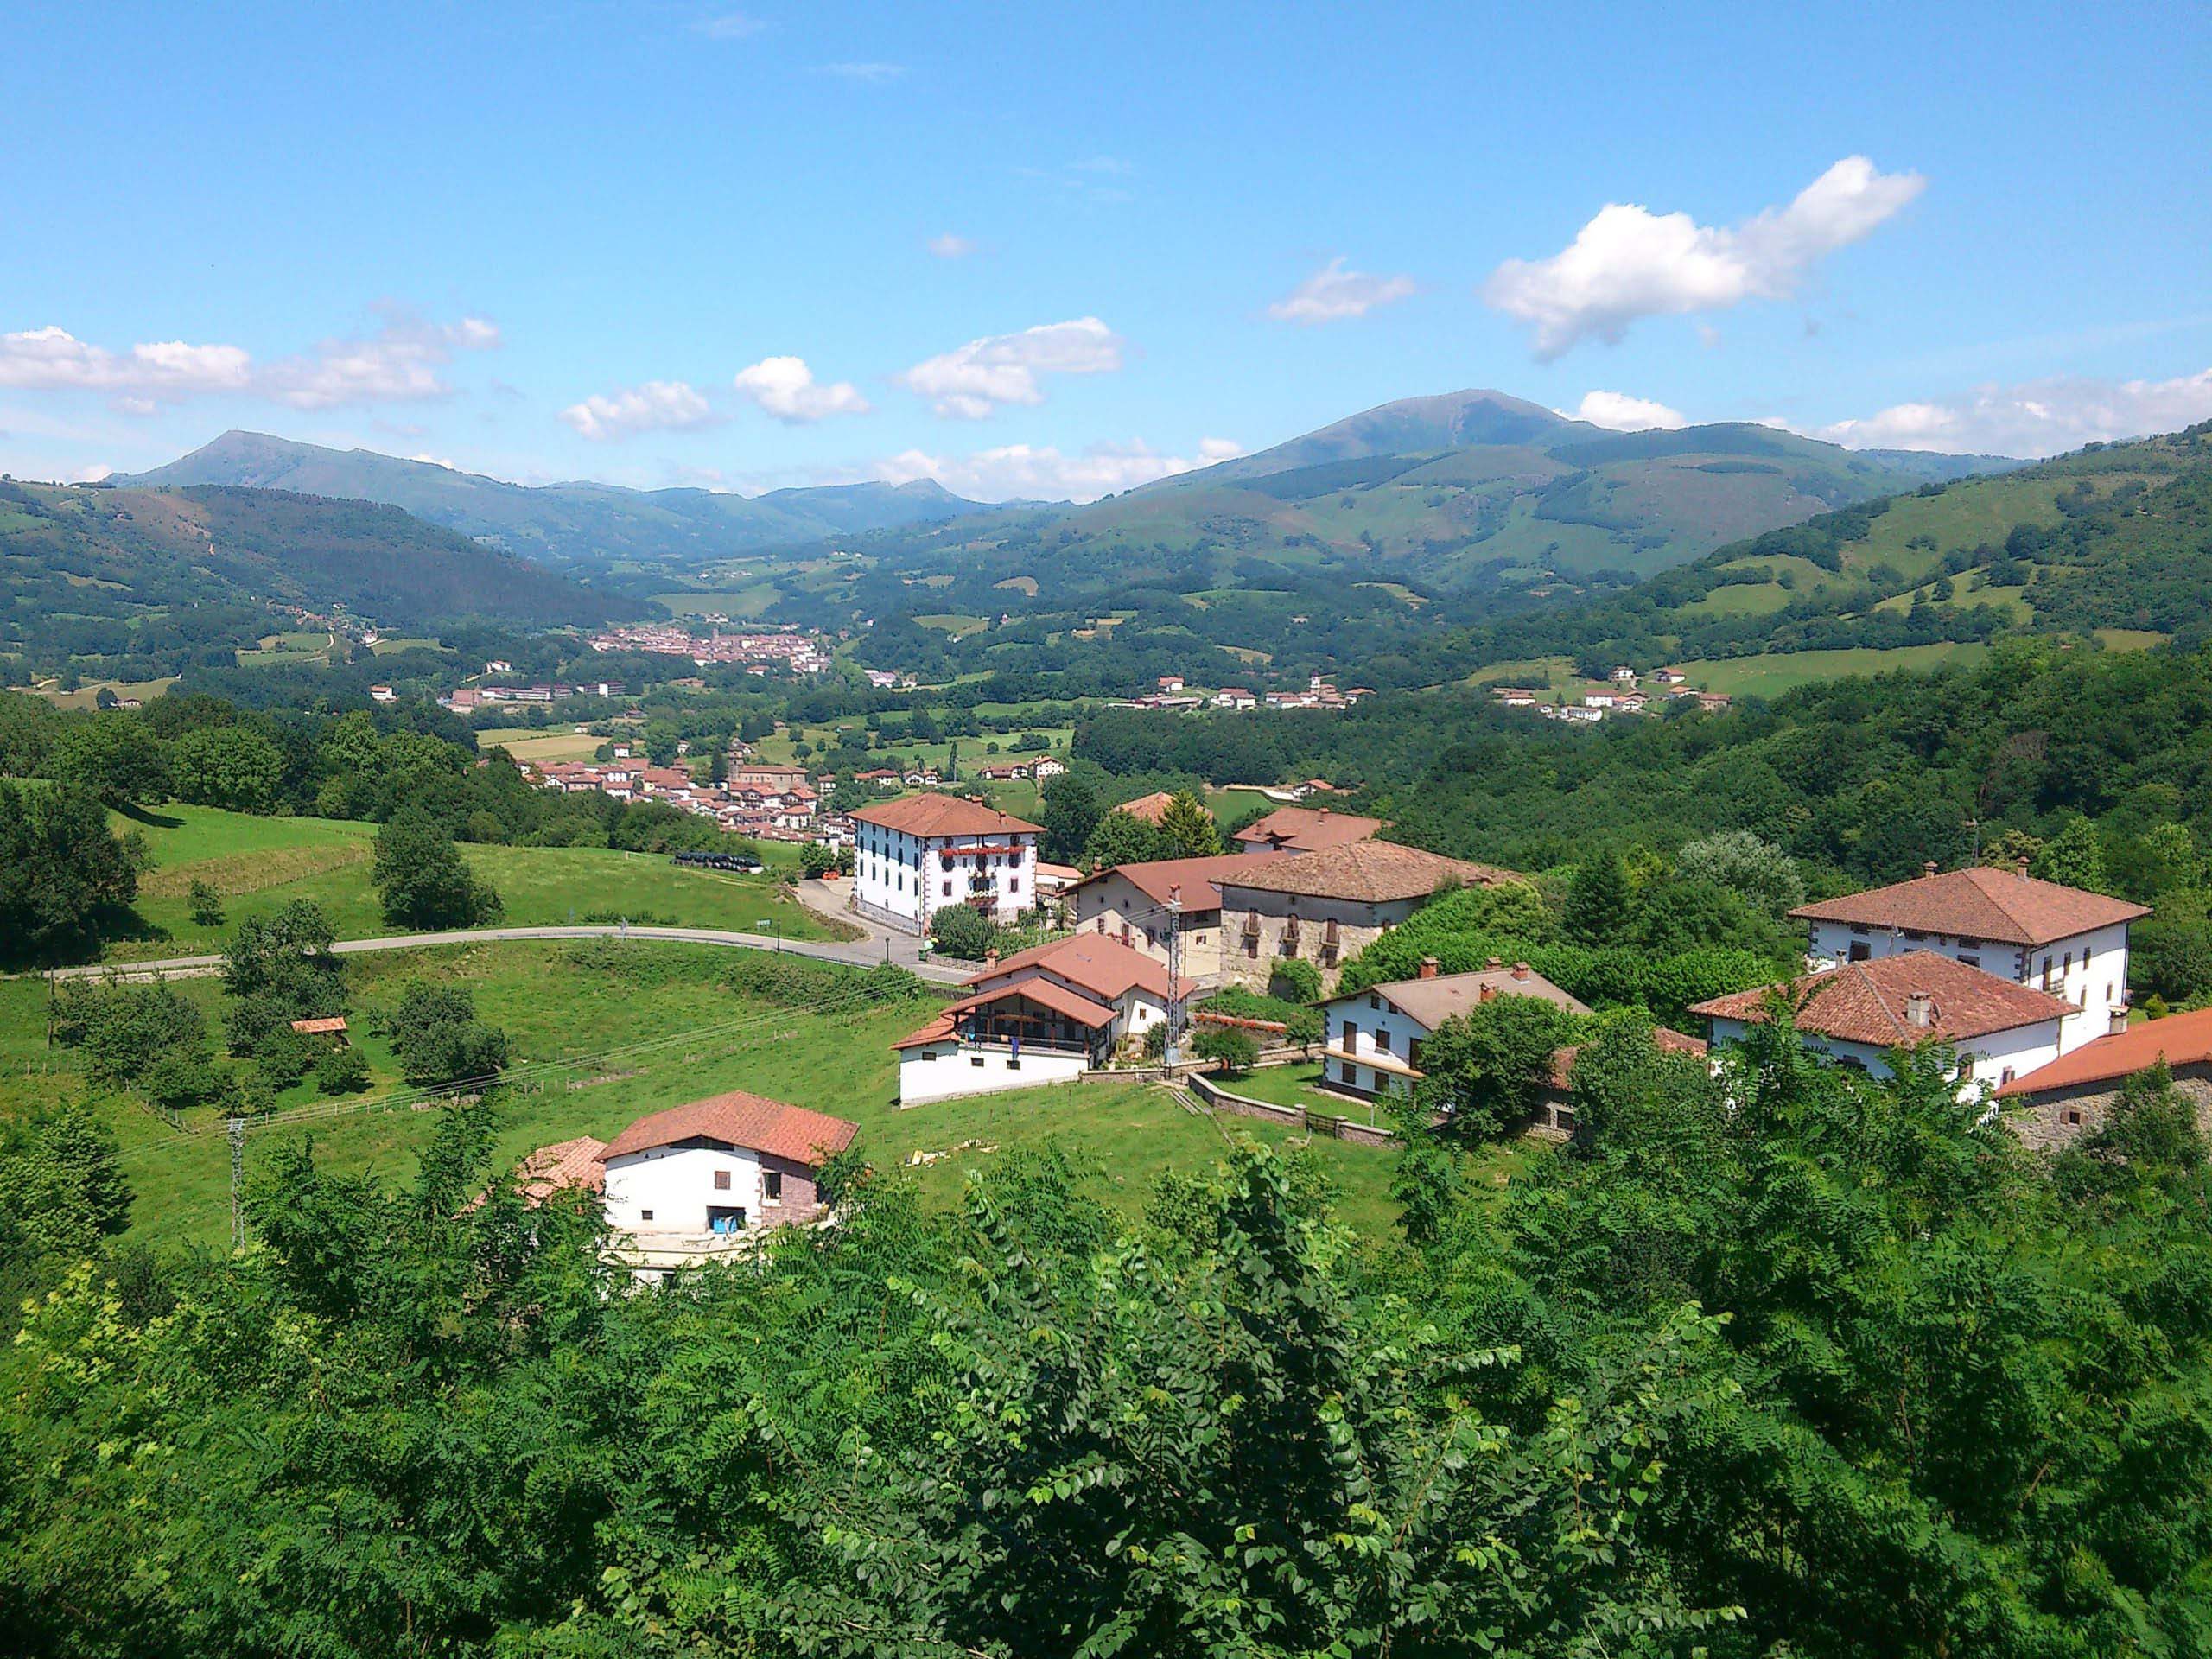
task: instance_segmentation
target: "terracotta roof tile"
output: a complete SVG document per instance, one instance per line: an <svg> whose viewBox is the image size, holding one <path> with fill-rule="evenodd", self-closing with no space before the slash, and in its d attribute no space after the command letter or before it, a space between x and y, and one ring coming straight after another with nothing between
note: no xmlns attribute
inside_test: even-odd
<svg viewBox="0 0 2212 1659"><path fill-rule="evenodd" d="M1157 824L1161 822L1166 809L1175 798L1168 791L1156 791L1122 804L1110 810L1123 813L1144 822Z"/></svg>
<svg viewBox="0 0 2212 1659"><path fill-rule="evenodd" d="M2146 906L2043 880L2011 870L1977 867L1929 875L1843 897L1802 905L1789 912L1791 917L2035 946L2146 915Z"/></svg>
<svg viewBox="0 0 2212 1659"><path fill-rule="evenodd" d="M1038 975L974 995L951 1005L946 1012L956 1014L1017 996L1027 998L1090 1029L1109 1025L1116 1017L1115 1009Z"/></svg>
<svg viewBox="0 0 2212 1659"><path fill-rule="evenodd" d="M1446 858L1414 848L1373 841L1360 841L1321 850L1278 858L1222 880L1222 887L1370 902L1425 897L1448 885L1493 886L1526 878L1498 868Z"/></svg>
<svg viewBox="0 0 2212 1659"><path fill-rule="evenodd" d="M2204 1009L2144 1022L2095 1039L2063 1057L1998 1089L1999 1096L2016 1096L2090 1083L2116 1082L2164 1060L2169 1066L2212 1062L2212 1009Z"/></svg>
<svg viewBox="0 0 2212 1659"><path fill-rule="evenodd" d="M1160 906L1168 904L1172 890L1180 887L1182 902L1189 911L1218 908L1221 882L1224 876L1283 856L1269 850L1180 859L1128 863L1108 868L1086 879L1084 885L1104 880L1109 875L1120 874Z"/></svg>
<svg viewBox="0 0 2212 1659"><path fill-rule="evenodd" d="M1297 806L1283 806L1257 818L1236 831L1239 842L1264 842L1277 849L1294 852L1310 852L1370 839L1388 825L1382 819Z"/></svg>
<svg viewBox="0 0 2212 1659"><path fill-rule="evenodd" d="M1709 1045L1704 1040L1661 1026L1652 1029L1653 1047L1662 1053L1687 1055L1701 1058L1709 1053ZM1552 1058L1548 1084L1554 1090L1572 1093L1573 1067L1586 1045L1573 1045L1556 1050Z"/></svg>
<svg viewBox="0 0 2212 1659"><path fill-rule="evenodd" d="M1916 951L1854 963L1796 979L1779 988L1796 1008L1798 1028L1827 1037L1880 1048L1907 1046L1930 1040L1955 1042L2063 1018L2076 1012L2073 1005L2050 994L1997 976L1933 952ZM1692 1014L1754 1023L1766 1020L1768 995L1777 988L1766 987L1715 998L1691 1006ZM1930 998L1929 1023L1916 1026L1909 1018L1909 997L1923 993Z"/></svg>
<svg viewBox="0 0 2212 1659"><path fill-rule="evenodd" d="M771 1154L796 1162L817 1166L851 1144L859 1127L851 1122L741 1091L733 1091L641 1117L625 1128L605 1150L608 1160L700 1136Z"/></svg>
<svg viewBox="0 0 2212 1659"><path fill-rule="evenodd" d="M855 809L851 816L857 820L923 837L968 835L1041 833L1039 826L960 798L934 793L926 793Z"/></svg>
<svg viewBox="0 0 2212 1659"><path fill-rule="evenodd" d="M969 987L982 988L1036 971L1048 971L1104 1001L1116 999L1134 987L1141 988L1164 1002L1170 995L1170 980L1164 964L1114 938L1095 933L1078 933L1009 956L967 981Z"/></svg>

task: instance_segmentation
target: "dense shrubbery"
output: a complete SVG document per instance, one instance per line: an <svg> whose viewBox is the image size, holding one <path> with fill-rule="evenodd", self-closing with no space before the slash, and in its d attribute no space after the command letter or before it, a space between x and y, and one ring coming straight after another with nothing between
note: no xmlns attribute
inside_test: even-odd
<svg viewBox="0 0 2212 1659"><path fill-rule="evenodd" d="M1217 1171L1163 1179L1141 1222L1115 1219L1057 1155L1004 1159L953 1213L925 1210L902 1179L840 1166L843 1224L700 1272L684 1294L608 1294L593 1204L576 1194L529 1210L487 1162L488 1108L448 1111L409 1188L332 1174L299 1142L263 1154L246 1192L255 1249L156 1262L110 1243L128 1202L111 1145L61 1120L0 1148L0 1206L21 1285L40 1291L0 1369L0 1640L16 1653L658 1653L1249 1656L1489 1653L1949 1659L2200 1651L2212 1630L2201 1586L2212 1564L2212 1264L2204 1141L2158 1074L2135 1080L2109 1128L2056 1160L2037 1160L1960 1102L1933 1056L1888 1083L1809 1062L1782 1021L1718 1078L1621 1022L1590 1039L1575 1070L1580 1134L1493 1195L1417 1128L1396 1179L1409 1243L1357 1249L1331 1222L1312 1160L1241 1149Z"/></svg>

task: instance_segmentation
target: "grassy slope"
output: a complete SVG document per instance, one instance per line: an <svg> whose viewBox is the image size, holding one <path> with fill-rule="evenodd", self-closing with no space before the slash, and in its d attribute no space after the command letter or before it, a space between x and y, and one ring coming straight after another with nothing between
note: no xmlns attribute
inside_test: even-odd
<svg viewBox="0 0 2212 1659"><path fill-rule="evenodd" d="M937 1000L807 1011L761 1003L734 993L723 982L728 957L710 950L634 945L590 955L563 945L484 944L352 960L346 968L358 1023L416 976L462 981L473 988L480 1013L511 1033L517 1065L575 1061L506 1096L497 1146L502 1160L577 1134L607 1137L639 1114L737 1087L852 1118L862 1126L861 1147L880 1169L904 1167L913 1153L941 1154L912 1171L927 1198L949 1202L967 1170L988 1166L995 1153L1055 1139L1090 1165L1094 1190L1125 1213L1139 1211L1161 1171L1205 1169L1241 1134L1274 1144L1306 1140L1269 1124L1193 1116L1159 1090L1134 1084L1059 1086L898 1109L892 1041L925 1020ZM137 1202L133 1230L146 1239L221 1243L228 1231L228 1151L219 1130L180 1136L125 1097L98 1102L122 1140ZM73 1054L48 1055L42 1044L44 988L33 981L0 981L0 1116L19 1116L45 1101L84 1094ZM266 1128L249 1141L249 1161L276 1136L308 1134L332 1166L407 1179L434 1124L429 1112L369 1108L301 1126ZM1317 1138L1312 1151L1341 1192L1340 1215L1361 1230L1382 1231L1395 1215L1386 1193L1393 1160L1389 1152ZM210 1009L219 1008L219 986L204 980L184 988ZM644 1053L597 1058L607 1050L694 1033ZM1509 1168L1517 1153L1486 1160Z"/></svg>
<svg viewBox="0 0 2212 1659"><path fill-rule="evenodd" d="M310 899L324 907L340 938L387 933L370 880L374 825L308 818L257 817L207 808L172 805L160 810L150 824L116 818L117 828L144 834L156 864L143 880L136 912L147 925L145 937L117 942L108 954L119 961L219 950L230 925L249 915L271 913L293 899ZM677 924L752 931L762 921L779 921L785 938L819 938L831 935L828 926L787 896L771 874L750 877L677 868L661 856L604 849L466 846L463 855L501 893L507 925L564 924L594 912L672 918ZM188 887L194 879L207 880L225 896L226 927L199 927L188 917Z"/></svg>

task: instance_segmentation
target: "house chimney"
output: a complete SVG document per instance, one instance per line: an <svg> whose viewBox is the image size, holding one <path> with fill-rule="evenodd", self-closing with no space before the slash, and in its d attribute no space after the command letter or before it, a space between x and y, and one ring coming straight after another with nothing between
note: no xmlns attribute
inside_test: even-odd
<svg viewBox="0 0 2212 1659"><path fill-rule="evenodd" d="M984 958L984 967L987 973L995 969L1000 959L999 953L995 948L987 950Z"/></svg>
<svg viewBox="0 0 2212 1659"><path fill-rule="evenodd" d="M1496 955L1488 959L1485 966L1487 971L1496 972L1501 970L1503 966L1503 959Z"/></svg>
<svg viewBox="0 0 2212 1659"><path fill-rule="evenodd" d="M1319 817L1325 819L1330 814L1330 808L1325 804L1319 811Z"/></svg>
<svg viewBox="0 0 2212 1659"><path fill-rule="evenodd" d="M1420 959L1418 969L1418 978L1424 980L1433 979L1438 976L1440 964L1438 958L1433 956L1426 956Z"/></svg>
<svg viewBox="0 0 2212 1659"><path fill-rule="evenodd" d="M1936 861L1931 858L1924 861L1923 868L1923 877L1931 878L1937 873L1938 867Z"/></svg>
<svg viewBox="0 0 2212 1659"><path fill-rule="evenodd" d="M1526 982L1530 976L1529 964L1524 961L1516 961L1513 965L1511 971L1513 979L1519 982Z"/></svg>
<svg viewBox="0 0 2212 1659"><path fill-rule="evenodd" d="M1934 1011L1931 995L1924 990L1908 993L1905 1001L1905 1020L1907 1024L1916 1028L1927 1029L1934 1024Z"/></svg>
<svg viewBox="0 0 2212 1659"><path fill-rule="evenodd" d="M1478 986L1478 1004L1486 1003L1493 999L1497 994L1496 988L1486 982Z"/></svg>
<svg viewBox="0 0 2212 1659"><path fill-rule="evenodd" d="M2112 1009L2110 1014L2109 1033L2116 1035L2125 1032L2128 1026L2130 1009L2124 1004Z"/></svg>
<svg viewBox="0 0 2212 1659"><path fill-rule="evenodd" d="M2023 880L2028 877L2030 860L2024 856L2019 856L2014 861L2017 873Z"/></svg>

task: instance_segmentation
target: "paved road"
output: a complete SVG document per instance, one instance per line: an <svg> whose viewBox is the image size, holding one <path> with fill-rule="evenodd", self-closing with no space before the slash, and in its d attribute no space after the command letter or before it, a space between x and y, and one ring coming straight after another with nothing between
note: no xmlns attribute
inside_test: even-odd
<svg viewBox="0 0 2212 1659"><path fill-rule="evenodd" d="M778 942L772 933L684 927L603 925L502 927L405 934L335 942L333 953L345 955L482 942L553 940L611 938L647 939L756 950L778 950ZM891 943L890 958L935 983L957 983L974 970L919 960L918 940L874 929L868 938L855 941L782 941L779 948L786 952L854 966L873 966L886 960L886 940ZM114 976L124 981L204 976L219 971L223 959L215 954L153 961L93 964L58 969L56 978Z"/></svg>

